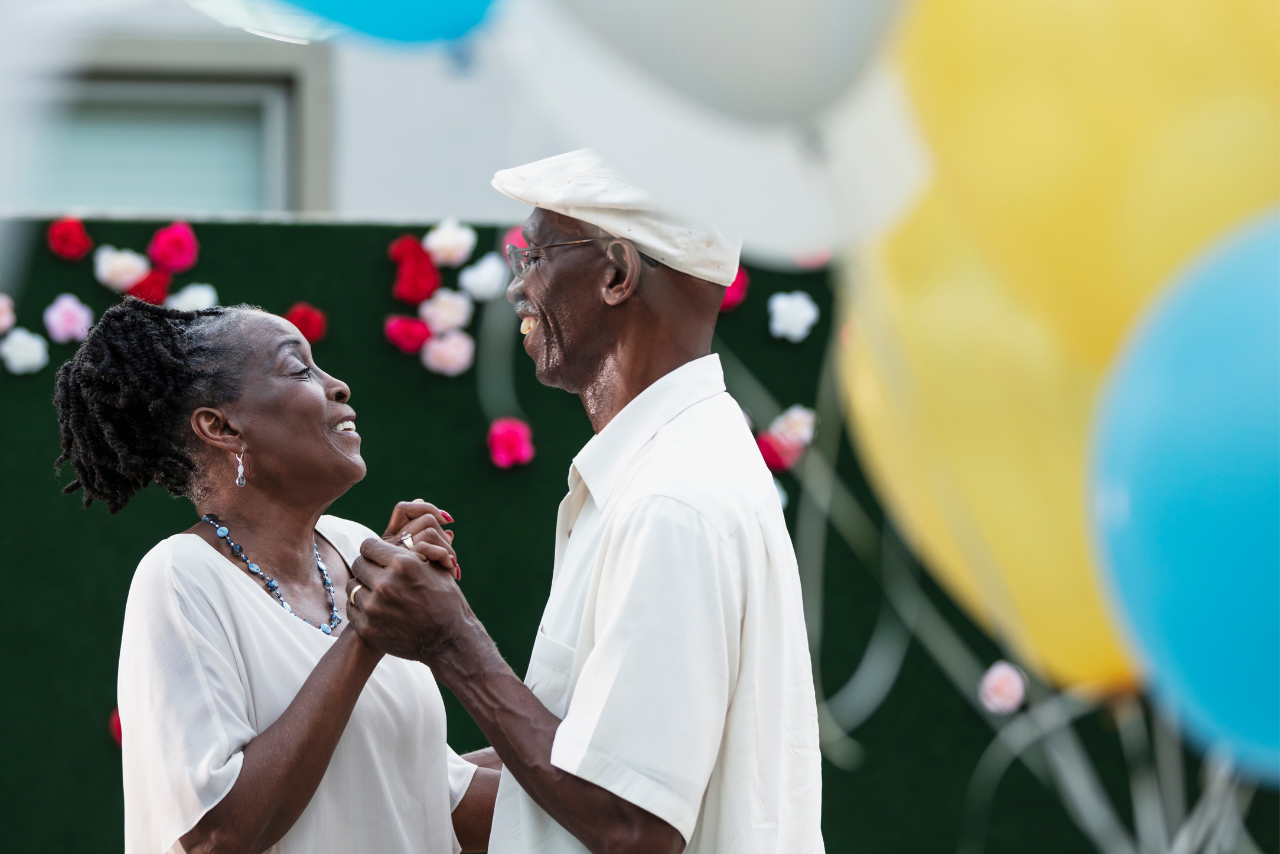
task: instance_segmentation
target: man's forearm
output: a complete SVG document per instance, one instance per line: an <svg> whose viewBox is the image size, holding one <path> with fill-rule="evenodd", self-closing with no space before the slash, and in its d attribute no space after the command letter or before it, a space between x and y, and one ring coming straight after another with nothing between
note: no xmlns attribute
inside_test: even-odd
<svg viewBox="0 0 1280 854"><path fill-rule="evenodd" d="M551 748L560 722L513 672L477 620L448 651L429 663L436 677L451 690L475 720L506 767L535 802L595 854L619 852L654 852L658 854L677 854L684 849L684 840L669 823L600 787L551 765Z"/></svg>

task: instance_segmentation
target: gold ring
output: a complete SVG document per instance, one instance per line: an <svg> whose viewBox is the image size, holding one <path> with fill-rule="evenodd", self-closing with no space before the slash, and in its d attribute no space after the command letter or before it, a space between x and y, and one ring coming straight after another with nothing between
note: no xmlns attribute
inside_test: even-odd
<svg viewBox="0 0 1280 854"><path fill-rule="evenodd" d="M364 589L362 584L357 583L352 589L349 595L349 602L352 606L356 606L355 597L356 593L361 589Z"/></svg>
<svg viewBox="0 0 1280 854"><path fill-rule="evenodd" d="M403 546L407 549L413 551L414 549L413 537L408 531L401 534L400 540Z"/></svg>

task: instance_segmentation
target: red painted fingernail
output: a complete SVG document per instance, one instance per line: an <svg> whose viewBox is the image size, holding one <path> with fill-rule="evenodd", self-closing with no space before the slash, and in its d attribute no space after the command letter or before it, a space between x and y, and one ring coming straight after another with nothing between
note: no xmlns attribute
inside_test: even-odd
<svg viewBox="0 0 1280 854"><path fill-rule="evenodd" d="M461 577L461 571L460 566L455 562L455 571L454 575L454 579L460 581Z"/></svg>
<svg viewBox="0 0 1280 854"><path fill-rule="evenodd" d="M452 523L454 520L448 512L441 510L440 512L446 521Z"/></svg>

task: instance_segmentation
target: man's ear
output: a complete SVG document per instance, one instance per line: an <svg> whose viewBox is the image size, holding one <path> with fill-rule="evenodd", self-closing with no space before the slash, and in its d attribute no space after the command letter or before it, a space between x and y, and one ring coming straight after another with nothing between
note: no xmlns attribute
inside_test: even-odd
<svg viewBox="0 0 1280 854"><path fill-rule="evenodd" d="M606 247L605 251L610 263L611 275L604 285L604 297L606 304L613 306L619 305L632 297L639 285L643 263L640 253L630 241L615 238Z"/></svg>
<svg viewBox="0 0 1280 854"><path fill-rule="evenodd" d="M244 445L240 431L236 428L227 412L222 409L210 407L199 407L191 415L190 424L197 438L213 448L232 453L243 453Z"/></svg>

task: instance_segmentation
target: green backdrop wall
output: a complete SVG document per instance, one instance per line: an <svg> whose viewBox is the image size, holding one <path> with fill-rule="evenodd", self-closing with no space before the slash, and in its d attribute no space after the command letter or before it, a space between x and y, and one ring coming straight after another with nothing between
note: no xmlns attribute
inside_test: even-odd
<svg viewBox="0 0 1280 854"><path fill-rule="evenodd" d="M433 375L383 341L381 323L386 314L406 310L389 298L393 271L385 249L405 227L199 223L200 263L174 283L214 283L224 304L246 301L280 313L302 298L329 312L329 336L314 348L318 363L351 384L370 474L331 510L381 531L394 500L427 497L455 515L466 595L517 672L523 673L550 582L555 516L571 458L592 434L577 398L537 384L524 352L515 349L518 394L534 430L537 458L527 467L501 472L489 464L473 370L454 380ZM153 486L113 518L101 504L82 511L79 499L58 494L70 472L56 478L51 465L58 452L52 386L55 367L74 353L73 345L54 345L50 367L32 376L0 375L0 508L7 621L5 652L0 659L0 805L8 851L107 852L121 850L123 829L119 750L106 731L113 706L120 631L132 569L154 542L193 523L193 508ZM886 703L854 734L865 750L863 763L852 772L824 766L824 834L830 852L948 852L956 849L966 786L992 732L914 643ZM720 321L718 335L782 404L813 405L833 301L826 272L786 275L753 269L748 301ZM828 537L822 676L832 690L845 682L861 657L880 609L881 594L872 577L837 536ZM1091 851L1053 794L1020 766L1013 766L997 792L985 849L996 854ZM44 223L34 223L28 260L15 292L19 324L42 333L40 314L58 293L73 292L100 314L118 298L93 280L91 259L69 264L54 257L43 246ZM822 321L803 344L780 342L767 335L766 296L779 290L807 290L822 308ZM1114 728L1105 712L1083 720L1078 729L1119 811L1128 816L1128 783ZM88 222L94 240L141 251L160 222ZM1280 851L1276 796L1268 791L1256 797L1247 823L1266 852ZM921 584L974 650L990 661L1000 656L994 646L921 574ZM450 743L460 752L484 746L479 730L448 695ZM837 469L884 524L846 437L842 437ZM482 227L477 253L493 246L497 231ZM790 495L799 494L795 480L781 477ZM480 310L509 311L502 300Z"/></svg>

